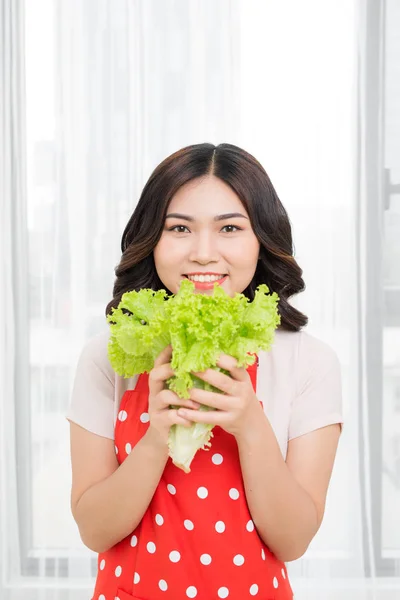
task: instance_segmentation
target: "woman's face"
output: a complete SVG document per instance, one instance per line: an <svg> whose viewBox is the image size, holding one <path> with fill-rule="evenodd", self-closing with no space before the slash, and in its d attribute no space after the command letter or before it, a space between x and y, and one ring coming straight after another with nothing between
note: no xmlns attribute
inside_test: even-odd
<svg viewBox="0 0 400 600"><path fill-rule="evenodd" d="M211 175L188 182L180 188L173 197L169 205L162 235L154 251L155 266L159 277L166 288L173 293L178 293L181 281L188 276L195 279L195 291L199 293L212 294L215 278L225 276L218 282L231 298L237 292L242 293L252 280L257 266L260 245L251 226L249 216L239 198L231 188L220 179Z"/></svg>

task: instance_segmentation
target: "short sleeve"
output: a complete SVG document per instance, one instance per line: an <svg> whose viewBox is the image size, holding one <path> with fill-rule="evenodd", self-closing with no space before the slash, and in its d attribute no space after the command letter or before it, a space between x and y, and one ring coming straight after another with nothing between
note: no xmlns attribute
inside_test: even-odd
<svg viewBox="0 0 400 600"><path fill-rule="evenodd" d="M114 424L113 420L114 408L115 378L107 355L108 334L101 333L88 341L84 347L78 360L70 403L66 417L69 421L74 422L91 432L114 440Z"/></svg>
<svg viewBox="0 0 400 600"><path fill-rule="evenodd" d="M296 369L296 394L292 405L289 426L289 440L303 435L320 428L336 423L343 424L341 370L338 358L332 348L325 343L310 335L302 332L300 336Z"/></svg>

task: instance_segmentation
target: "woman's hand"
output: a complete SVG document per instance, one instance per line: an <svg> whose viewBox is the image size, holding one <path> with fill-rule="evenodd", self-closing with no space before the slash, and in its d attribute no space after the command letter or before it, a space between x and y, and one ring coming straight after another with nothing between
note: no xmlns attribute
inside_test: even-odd
<svg viewBox="0 0 400 600"><path fill-rule="evenodd" d="M195 388L190 389L190 398L199 403L217 409L216 411L207 411L191 410L187 408L178 409L178 415L193 422L206 423L219 426L237 438L260 422L260 418L265 418L264 412L254 391L250 377L245 368L237 366L237 359L222 353L216 365L230 372L231 377L221 372L211 369L198 373L194 373L195 376L221 390L224 394L216 393Z"/></svg>
<svg viewBox="0 0 400 600"><path fill-rule="evenodd" d="M148 432L149 436L157 440L167 444L170 425L177 424L190 427L192 422L178 414L178 410L169 408L172 405L186 407L194 410L200 406L196 403L189 399L181 399L172 391L165 387L165 381L174 375L170 362L172 355L172 347L169 345L161 352L155 361L154 366L149 375L149 410L150 424Z"/></svg>

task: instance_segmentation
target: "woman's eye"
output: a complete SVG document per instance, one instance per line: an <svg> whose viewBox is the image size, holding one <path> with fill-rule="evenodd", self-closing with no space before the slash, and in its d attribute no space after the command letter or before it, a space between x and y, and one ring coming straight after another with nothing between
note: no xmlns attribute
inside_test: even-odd
<svg viewBox="0 0 400 600"><path fill-rule="evenodd" d="M232 229L236 231L240 230L240 228L236 226L232 225L227 225L222 228L223 229L231 228L231 231L227 231L227 233L234 232L233 230L232 232Z"/></svg>
<svg viewBox="0 0 400 600"><path fill-rule="evenodd" d="M181 230L187 230L187 226L178 225L169 229L169 231L176 231L179 233L184 232L182 231ZM177 231L177 230L181 229L179 230L181 231Z"/></svg>

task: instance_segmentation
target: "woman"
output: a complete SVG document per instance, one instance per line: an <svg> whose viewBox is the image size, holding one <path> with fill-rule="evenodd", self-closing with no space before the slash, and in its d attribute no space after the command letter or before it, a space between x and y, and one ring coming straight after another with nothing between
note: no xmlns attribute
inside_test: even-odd
<svg viewBox="0 0 400 600"><path fill-rule="evenodd" d="M172 375L170 346L161 352L151 373L125 380L113 373L107 357L107 331L87 342L79 361L69 414L73 479L71 501L72 511L84 543L99 554L94 600L233 599L287 600L293 597L285 564L302 556L320 527L342 424L340 371L336 355L325 343L302 331L308 319L288 303L289 297L305 289L301 270L293 256L291 229L288 217L264 169L250 154L233 145L198 144L182 149L164 160L151 175L122 236L122 257L116 273L113 298L105 313L117 306L124 292L144 288L163 289L175 294L185 276L195 281L195 293L211 294L216 280L231 297L238 291L253 300L256 287L263 282L279 295L280 323L271 352L260 352L257 363L247 369L237 367L234 357L221 355L218 365L230 372L231 377L212 370L197 375L223 391L222 395L193 388L190 400L182 400L164 386ZM215 426L210 452L197 452L189 475L176 468L168 458L167 439L171 424L189 425L205 420ZM197 411L200 403L220 410L211 412Z"/></svg>

